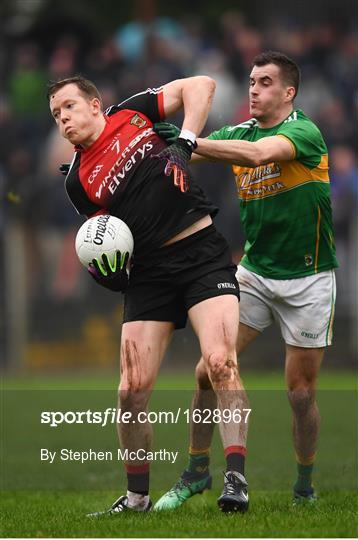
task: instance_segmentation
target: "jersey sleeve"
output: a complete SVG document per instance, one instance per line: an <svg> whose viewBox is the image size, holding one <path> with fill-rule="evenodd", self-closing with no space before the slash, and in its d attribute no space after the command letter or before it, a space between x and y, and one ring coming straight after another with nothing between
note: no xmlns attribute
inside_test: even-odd
<svg viewBox="0 0 358 540"><path fill-rule="evenodd" d="M78 175L79 161L80 161L78 152L76 153L72 162L68 173L65 179L65 189L70 201L76 210L78 214L90 217L98 213L103 209L89 200L81 183Z"/></svg>
<svg viewBox="0 0 358 540"><path fill-rule="evenodd" d="M214 131L209 134L207 138L213 140L226 140L231 138L230 135L231 131L229 130L230 126L224 126L218 130Z"/></svg>
<svg viewBox="0 0 358 540"><path fill-rule="evenodd" d="M154 123L165 119L163 92L163 87L155 89L147 89L146 91L136 94L125 100L117 105L113 105L104 112L109 116L110 116L121 110L128 109L143 113L145 115Z"/></svg>
<svg viewBox="0 0 358 540"><path fill-rule="evenodd" d="M74 181L71 177L67 177L65 182L65 186L67 194L72 204L76 210L78 214L83 215L87 217L91 217L101 212L103 209L93 203L88 199L84 190L82 186L79 181Z"/></svg>
<svg viewBox="0 0 358 540"><path fill-rule="evenodd" d="M249 123L246 124L241 124L233 126L231 125L226 125L218 130L212 132L207 138L213 140L242 140L250 127Z"/></svg>
<svg viewBox="0 0 358 540"><path fill-rule="evenodd" d="M296 159L311 169L317 166L320 162L323 155L328 153L327 148L324 142L322 135L317 127L314 123L306 120L299 120L285 123L281 126L276 135L283 136L287 138L293 144L295 151L295 159Z"/></svg>

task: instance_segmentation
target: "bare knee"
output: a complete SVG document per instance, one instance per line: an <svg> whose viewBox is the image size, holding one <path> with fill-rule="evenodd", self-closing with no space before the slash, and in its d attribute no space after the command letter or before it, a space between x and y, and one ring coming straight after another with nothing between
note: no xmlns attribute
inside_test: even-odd
<svg viewBox="0 0 358 540"><path fill-rule="evenodd" d="M297 415L306 414L309 409L313 407L315 403L317 379L321 362L323 357L324 349L305 349L292 346L287 346L286 365L286 379L288 391L288 398L292 409Z"/></svg>
<svg viewBox="0 0 358 540"><path fill-rule="evenodd" d="M217 352L209 355L206 361L207 368L210 379L213 384L217 384L222 383L233 380L237 377L238 373L237 363L236 358L234 354L230 355L231 354Z"/></svg>
<svg viewBox="0 0 358 540"><path fill-rule="evenodd" d="M288 389L288 397L291 407L295 414L304 416L311 408L315 402L315 389L308 385L301 384Z"/></svg>

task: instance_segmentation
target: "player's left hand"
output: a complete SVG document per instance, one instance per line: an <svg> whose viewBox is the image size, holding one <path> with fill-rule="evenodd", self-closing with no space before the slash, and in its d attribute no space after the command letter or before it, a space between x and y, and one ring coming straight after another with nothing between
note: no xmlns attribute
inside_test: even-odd
<svg viewBox="0 0 358 540"><path fill-rule="evenodd" d="M106 254L103 254L101 259L92 259L92 265L88 267L88 271L91 276L97 283L110 290L118 292L119 291L123 293L127 288L129 275L127 269L127 265L129 257L129 253L124 251L123 255L120 251L117 251L113 265L111 263Z"/></svg>
<svg viewBox="0 0 358 540"><path fill-rule="evenodd" d="M188 189L188 180L189 176L188 169L188 163L194 149L194 144L187 140L182 138L178 138L175 143L172 144L163 150L158 154L152 156L152 158L160 159L166 161L166 165L164 171L165 175L170 176L173 172L174 178L174 185L180 188L181 192L186 192Z"/></svg>
<svg viewBox="0 0 358 540"><path fill-rule="evenodd" d="M153 130L162 138L167 142L171 144L177 141L178 138L181 130L175 125L168 122L158 122L153 125Z"/></svg>

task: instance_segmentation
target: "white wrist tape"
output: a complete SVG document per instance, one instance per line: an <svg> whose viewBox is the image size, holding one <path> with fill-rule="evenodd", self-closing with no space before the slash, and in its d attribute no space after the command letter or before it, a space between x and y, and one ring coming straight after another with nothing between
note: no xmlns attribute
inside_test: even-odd
<svg viewBox="0 0 358 540"><path fill-rule="evenodd" d="M182 138L186 140L190 140L194 146L196 139L196 134L191 131L187 129L182 129L180 133L179 138Z"/></svg>

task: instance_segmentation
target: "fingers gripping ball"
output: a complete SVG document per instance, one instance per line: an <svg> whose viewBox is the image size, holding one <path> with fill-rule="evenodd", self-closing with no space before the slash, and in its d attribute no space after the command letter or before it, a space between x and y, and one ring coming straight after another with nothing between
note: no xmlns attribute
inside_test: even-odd
<svg viewBox="0 0 358 540"><path fill-rule="evenodd" d="M108 277L117 273L122 270L126 269L128 262L129 256L129 252L123 252L117 251L115 257L113 265L110 260L106 254L103 254L101 258L93 259L90 268L94 267L96 274L102 277Z"/></svg>
<svg viewBox="0 0 358 540"><path fill-rule="evenodd" d="M77 234L76 241L76 251L81 262L88 270L90 275L97 283L110 290L125 292L128 285L128 278L129 276L127 268L128 261L133 252L134 244L132 233L128 227L123 221L116 217L108 215L100 215L89 219L82 225Z"/></svg>
<svg viewBox="0 0 358 540"><path fill-rule="evenodd" d="M127 288L128 284L129 275L127 270L127 266L130 253L117 251L114 264L110 262L107 255L103 254L101 259L93 259L92 264L88 269L91 276L97 283L110 290L125 292Z"/></svg>
<svg viewBox="0 0 358 540"><path fill-rule="evenodd" d="M82 265L88 268L93 265L93 259L97 260L101 268L105 268L102 256L105 255L109 265L107 269L117 267L117 252L120 251L122 259L128 252L128 258L132 256L134 246L134 242L132 234L128 226L119 218L109 215L100 215L88 219L80 228L76 237L75 246L77 254Z"/></svg>

